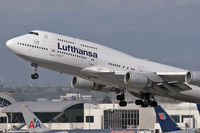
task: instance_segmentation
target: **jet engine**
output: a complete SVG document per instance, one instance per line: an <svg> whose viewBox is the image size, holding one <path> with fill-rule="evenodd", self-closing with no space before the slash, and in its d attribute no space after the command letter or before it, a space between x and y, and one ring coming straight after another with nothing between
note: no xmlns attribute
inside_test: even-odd
<svg viewBox="0 0 200 133"><path fill-rule="evenodd" d="M103 85L97 84L94 82L87 80L86 80L82 78L77 77L73 77L72 81L71 82L71 87L74 88L86 90L93 90L102 92L106 93L111 92L115 92L119 90L116 88L111 87Z"/></svg>
<svg viewBox="0 0 200 133"><path fill-rule="evenodd" d="M86 80L82 78L77 77L73 77L71 84L72 88L82 89L85 90L92 90L94 88L95 84L94 82L87 80Z"/></svg>
<svg viewBox="0 0 200 133"><path fill-rule="evenodd" d="M200 86L200 71L194 71L190 72L187 72L186 76L185 77L185 81L189 84Z"/></svg>
<svg viewBox="0 0 200 133"><path fill-rule="evenodd" d="M151 85L151 82L148 77L145 73L137 72L127 72L124 78L124 80L125 84L126 84L131 87L136 88L142 89Z"/></svg>

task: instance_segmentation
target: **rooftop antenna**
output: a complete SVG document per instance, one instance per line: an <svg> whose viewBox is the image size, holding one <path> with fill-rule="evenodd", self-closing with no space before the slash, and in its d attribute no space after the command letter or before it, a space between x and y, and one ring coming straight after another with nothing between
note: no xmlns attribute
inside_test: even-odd
<svg viewBox="0 0 200 133"><path fill-rule="evenodd" d="M189 103L189 118L191 115L191 103ZM191 118L189 120L189 126L191 126ZM191 128L193 127L189 127Z"/></svg>
<svg viewBox="0 0 200 133"><path fill-rule="evenodd" d="M116 100L112 100L113 107L112 112L114 112L115 106L115 101ZM115 99L115 95L113 95L114 99Z"/></svg>

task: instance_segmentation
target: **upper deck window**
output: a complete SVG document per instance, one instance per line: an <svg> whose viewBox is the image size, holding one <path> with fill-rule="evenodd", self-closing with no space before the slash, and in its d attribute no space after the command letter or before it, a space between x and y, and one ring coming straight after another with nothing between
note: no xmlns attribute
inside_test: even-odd
<svg viewBox="0 0 200 133"><path fill-rule="evenodd" d="M38 35L40 35L36 32L29 32L29 34Z"/></svg>

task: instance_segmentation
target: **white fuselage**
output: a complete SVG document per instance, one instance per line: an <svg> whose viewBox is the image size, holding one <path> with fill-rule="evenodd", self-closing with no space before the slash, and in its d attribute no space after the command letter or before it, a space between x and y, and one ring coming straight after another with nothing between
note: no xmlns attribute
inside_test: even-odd
<svg viewBox="0 0 200 133"><path fill-rule="evenodd" d="M109 78L105 79L103 76L98 78L89 77L81 71L82 69L94 66L97 67L105 67L110 69L114 71L124 71L129 72L127 71L150 72L187 72L187 70L177 68L141 59L136 58L123 53L118 51L99 44L65 36L58 34L42 31L33 31L33 33L20 36L12 39L7 42L7 47L11 50L17 55L26 60L32 63L35 63L42 67L53 70L58 72L70 74L90 80L96 82L100 84L109 85L113 87L120 88L126 88L124 84L117 82L113 79ZM200 90L198 87L197 89L188 91L183 93L183 97L181 99L181 94L179 99L183 100L184 97L185 101L192 101L193 98L199 102L200 102ZM140 91L136 89L128 89L132 92L137 93ZM189 100L185 99L185 96L188 96ZM33 34L34 32L40 34ZM176 97L175 95L170 97Z"/></svg>

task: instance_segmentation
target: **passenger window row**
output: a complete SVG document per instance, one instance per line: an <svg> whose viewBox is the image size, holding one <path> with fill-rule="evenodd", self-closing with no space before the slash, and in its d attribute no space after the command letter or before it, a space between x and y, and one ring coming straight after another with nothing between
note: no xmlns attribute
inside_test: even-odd
<svg viewBox="0 0 200 133"><path fill-rule="evenodd" d="M113 66L120 67L122 66L117 64L111 63L109 62L108 64Z"/></svg>
<svg viewBox="0 0 200 133"><path fill-rule="evenodd" d="M83 44L81 44L81 46L94 49L98 49L95 47Z"/></svg>
<svg viewBox="0 0 200 133"><path fill-rule="evenodd" d="M73 44L74 44L74 42L66 40L60 39L56 39L59 41L68 43Z"/></svg>
<svg viewBox="0 0 200 133"><path fill-rule="evenodd" d="M66 52L61 51L57 51L57 53L68 55L72 56L83 59L87 59L87 57L82 56L74 54L73 54Z"/></svg>
<svg viewBox="0 0 200 133"><path fill-rule="evenodd" d="M108 62L110 63L107 64L113 66L117 67L121 67L121 65L113 63ZM130 69L129 68L129 67L122 66L122 68ZM134 69L136 68L131 68L132 71L136 70Z"/></svg>
<svg viewBox="0 0 200 133"><path fill-rule="evenodd" d="M16 43L23 46L25 46L35 48L44 50L48 50L48 48L37 46L24 43L18 42Z"/></svg>

